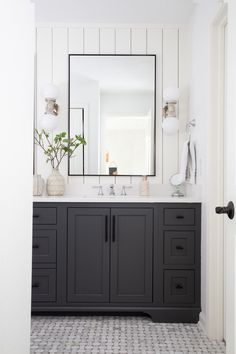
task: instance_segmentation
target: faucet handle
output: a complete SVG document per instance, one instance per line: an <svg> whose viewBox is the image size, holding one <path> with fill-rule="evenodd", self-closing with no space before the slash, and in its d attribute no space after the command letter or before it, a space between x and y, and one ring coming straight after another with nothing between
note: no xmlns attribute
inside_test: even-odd
<svg viewBox="0 0 236 354"><path fill-rule="evenodd" d="M130 185L123 185L121 191L121 195L123 196L127 195L126 189L130 189L133 187Z"/></svg>
<svg viewBox="0 0 236 354"><path fill-rule="evenodd" d="M115 188L114 184L110 184L109 187L109 195L111 196L115 196Z"/></svg>
<svg viewBox="0 0 236 354"><path fill-rule="evenodd" d="M102 185L99 185L91 187L94 188L98 188L98 195L103 196L104 195L103 190L103 189Z"/></svg>

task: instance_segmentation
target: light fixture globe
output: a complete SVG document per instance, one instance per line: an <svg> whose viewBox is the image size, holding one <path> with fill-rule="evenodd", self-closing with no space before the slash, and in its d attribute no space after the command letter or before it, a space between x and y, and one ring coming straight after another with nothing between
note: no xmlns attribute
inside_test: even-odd
<svg viewBox="0 0 236 354"><path fill-rule="evenodd" d="M42 92L42 94L45 99L47 99L56 100L57 99L59 94L59 90L58 87L52 84L47 84L43 87Z"/></svg>
<svg viewBox="0 0 236 354"><path fill-rule="evenodd" d="M180 92L179 88L175 87L169 87L165 89L163 93L163 97L164 101L169 102L176 102L178 101L180 96Z"/></svg>
<svg viewBox="0 0 236 354"><path fill-rule="evenodd" d="M162 127L164 132L169 135L177 133L179 129L179 120L175 117L168 117L163 120Z"/></svg>
<svg viewBox="0 0 236 354"><path fill-rule="evenodd" d="M56 128L58 124L58 117L52 114L44 114L41 118L40 123L41 129L45 130L47 132L51 132L56 129Z"/></svg>

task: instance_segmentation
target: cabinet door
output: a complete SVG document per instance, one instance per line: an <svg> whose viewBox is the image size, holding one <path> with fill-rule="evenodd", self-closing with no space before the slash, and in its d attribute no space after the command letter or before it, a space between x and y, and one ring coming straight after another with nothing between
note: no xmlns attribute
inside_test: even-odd
<svg viewBox="0 0 236 354"><path fill-rule="evenodd" d="M109 240L110 218L110 209L100 208L68 208L68 281L67 298L68 302L109 302Z"/></svg>
<svg viewBox="0 0 236 354"><path fill-rule="evenodd" d="M152 302L152 250L153 228L153 213L152 209L146 208L114 208L111 212L111 221L112 219L111 231L111 302L126 303L136 302L145 303Z"/></svg>

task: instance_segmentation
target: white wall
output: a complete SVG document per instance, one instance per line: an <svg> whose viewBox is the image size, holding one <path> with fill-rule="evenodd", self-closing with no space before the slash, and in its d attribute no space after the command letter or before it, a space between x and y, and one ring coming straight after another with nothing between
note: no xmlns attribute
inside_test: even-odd
<svg viewBox="0 0 236 354"><path fill-rule="evenodd" d="M202 250L201 254L202 260L201 285L202 321L203 326L207 329L208 325L208 312L209 302L207 288L209 281L207 277L207 263L209 259L207 224L208 193L207 178L208 153L209 119L211 112L211 94L210 90L211 82L211 48L212 44L211 39L211 32L213 20L220 6L219 1L215 0L207 0L209 1L200 0L197 4L194 16L191 21L192 25L192 57L191 84L190 88L191 92L190 111L191 116L196 119L195 137L196 141L198 155L198 173L197 184L201 187L202 195Z"/></svg>
<svg viewBox="0 0 236 354"><path fill-rule="evenodd" d="M2 52L0 59L0 76L1 130L0 148L1 152L1 170L0 177L1 187L0 210L0 312L0 354L29 354L30 338L31 283L32 223L32 153L33 143L32 139L33 119L33 73L34 51L34 25L33 4L28 0L2 0L0 4L0 41Z"/></svg>
<svg viewBox="0 0 236 354"><path fill-rule="evenodd" d="M157 54L157 126L156 134L157 138L156 155L157 177L150 179L153 184L168 184L170 176L177 172L180 149L185 138L185 124L188 117L189 61L189 32L187 28L181 27L140 26L124 25L94 26L70 25L52 25L46 24L37 26L37 105L38 119L44 111L45 105L40 94L43 84L52 81L59 86L61 93L58 103L60 104L60 122L58 130L67 129L67 109L68 99L67 95L68 77L68 54L85 53L89 54L110 53ZM162 120L162 91L166 86L180 86L181 94L179 106L181 132L173 136L163 135L161 126ZM70 177L68 181L75 184L82 183L96 184L101 183L130 183L130 179L135 185L140 178L116 177ZM46 178L50 173L50 166L46 166L42 152L38 150L38 172ZM65 162L61 169L64 175L67 176L67 163Z"/></svg>

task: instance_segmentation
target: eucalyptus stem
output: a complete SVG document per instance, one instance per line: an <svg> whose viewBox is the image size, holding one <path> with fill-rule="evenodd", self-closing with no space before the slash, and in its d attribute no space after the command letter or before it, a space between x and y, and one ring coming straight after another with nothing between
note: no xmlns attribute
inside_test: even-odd
<svg viewBox="0 0 236 354"><path fill-rule="evenodd" d="M34 138L36 145L40 146L47 158L45 162L50 162L53 168L58 168L65 156L71 157L75 152L77 148L81 145L86 145L86 140L80 135L76 135L72 138L67 138L66 132L58 133L51 142L50 139L49 134L43 130L40 132L35 128L35 136Z"/></svg>

